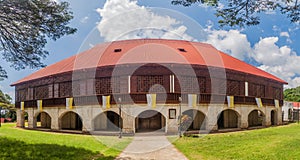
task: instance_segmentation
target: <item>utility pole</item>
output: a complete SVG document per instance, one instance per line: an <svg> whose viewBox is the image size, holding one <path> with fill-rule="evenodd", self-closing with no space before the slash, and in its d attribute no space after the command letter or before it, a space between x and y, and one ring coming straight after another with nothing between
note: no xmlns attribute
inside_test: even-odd
<svg viewBox="0 0 300 160"><path fill-rule="evenodd" d="M1 128L2 115L2 107L0 107L0 126Z"/></svg>
<svg viewBox="0 0 300 160"><path fill-rule="evenodd" d="M299 125L300 115L299 117L299 112L300 110L298 106L298 111L297 109L298 113L298 116L297 114L298 119L298 123Z"/></svg>
<svg viewBox="0 0 300 160"><path fill-rule="evenodd" d="M178 126L179 135L180 139L182 137L181 130L181 118L182 114L181 116L182 112L181 114L181 108L182 98L180 97L178 98L179 102L179 118L178 116L179 122L179 128Z"/></svg>
<svg viewBox="0 0 300 160"><path fill-rule="evenodd" d="M121 119L122 121L121 116L122 107L121 102L122 100L119 96L118 100L119 104L119 138L122 138L122 127L121 126L122 124Z"/></svg>

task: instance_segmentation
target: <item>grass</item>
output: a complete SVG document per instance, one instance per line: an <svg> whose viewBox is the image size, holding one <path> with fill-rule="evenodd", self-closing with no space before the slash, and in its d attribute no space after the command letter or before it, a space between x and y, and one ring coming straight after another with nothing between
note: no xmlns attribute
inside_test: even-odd
<svg viewBox="0 0 300 160"><path fill-rule="evenodd" d="M199 138L185 137L174 141L173 144L184 154L191 160L206 159L254 159L252 160L261 159L268 159L272 160L277 159L300 159L300 124L289 124L291 125L284 126L274 127L256 130L247 131L230 133L218 134L212 134L204 136ZM170 137L171 140L175 137Z"/></svg>
<svg viewBox="0 0 300 160"><path fill-rule="evenodd" d="M83 159L115 159L120 153L130 142L132 138L127 138L127 137L120 139L116 137L108 137L96 136L96 138L90 135L83 135L65 134L45 132L39 131L27 130L15 128L15 124L2 124L2 127L0 127L0 159L10 159L14 160L23 159L74 159L78 160ZM99 139L104 139L108 141L112 142L113 145L109 145L107 146L101 143L104 141L99 141ZM107 147L112 146L114 147Z"/></svg>

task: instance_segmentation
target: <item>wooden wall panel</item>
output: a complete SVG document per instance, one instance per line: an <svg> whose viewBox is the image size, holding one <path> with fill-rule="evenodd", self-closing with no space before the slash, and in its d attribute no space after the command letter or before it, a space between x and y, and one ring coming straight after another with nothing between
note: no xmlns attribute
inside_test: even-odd
<svg viewBox="0 0 300 160"><path fill-rule="evenodd" d="M227 70L214 67L192 65L166 64L165 66L154 64L137 64L135 65L121 65L117 67L113 66L108 66L95 69L89 69L76 72L75 76L71 72L58 75L54 75L36 80L16 85L16 102L17 102L42 98L53 98L76 96L86 96L98 94L99 95L117 93L128 93L128 75L131 75L131 82L130 89L131 93L147 93L153 85L158 84L164 86L164 91L161 87L153 88L153 92L170 92L170 75L175 75L175 93L183 92L184 93L199 93L198 85L201 93L211 94L209 93L220 94L237 95L241 96L245 95L245 80L249 85L249 96L283 100L283 84L266 78L226 69ZM77 80L72 83L71 81L75 79ZM48 93L43 93L46 89ZM114 75L112 79L109 76ZM192 66L194 70L190 70ZM178 83L182 80L182 84Z"/></svg>

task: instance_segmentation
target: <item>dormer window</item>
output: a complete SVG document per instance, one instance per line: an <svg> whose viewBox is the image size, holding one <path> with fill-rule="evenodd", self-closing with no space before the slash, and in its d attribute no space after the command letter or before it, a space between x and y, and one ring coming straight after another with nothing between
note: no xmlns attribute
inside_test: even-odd
<svg viewBox="0 0 300 160"><path fill-rule="evenodd" d="M115 49L114 52L121 52L123 50L121 49Z"/></svg>
<svg viewBox="0 0 300 160"><path fill-rule="evenodd" d="M181 52L188 52L183 48L179 48L177 49Z"/></svg>

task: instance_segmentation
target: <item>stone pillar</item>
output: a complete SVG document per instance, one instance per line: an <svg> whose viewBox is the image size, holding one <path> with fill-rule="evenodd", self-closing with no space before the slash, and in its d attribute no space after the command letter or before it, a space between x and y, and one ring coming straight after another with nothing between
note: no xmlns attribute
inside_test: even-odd
<svg viewBox="0 0 300 160"><path fill-rule="evenodd" d="M239 118L240 122L239 121L240 126L238 126L242 129L245 129L249 127L248 120L248 116L247 112L248 114L248 108L251 106L244 107L243 105L241 108L241 117Z"/></svg>
<svg viewBox="0 0 300 160"><path fill-rule="evenodd" d="M219 130L218 129L217 122L218 118L218 114L222 111L223 107L222 105L212 104L208 107L207 117L206 130L211 131Z"/></svg>
<svg viewBox="0 0 300 160"><path fill-rule="evenodd" d="M244 113L247 113L245 112L241 115L240 120L242 122L238 123L240 124L240 128L243 129L244 129L248 128L249 124L248 123L248 115Z"/></svg>
<svg viewBox="0 0 300 160"><path fill-rule="evenodd" d="M84 132L88 132L93 131L92 122L92 114L89 114L89 112L87 112L83 114L82 119L83 126L82 131ZM87 110L89 110L88 108Z"/></svg>
<svg viewBox="0 0 300 160"><path fill-rule="evenodd" d="M27 111L28 115L28 128L32 128L32 129L36 128L36 118L34 117L35 113L34 112L34 108L28 108L28 113Z"/></svg>
<svg viewBox="0 0 300 160"><path fill-rule="evenodd" d="M59 118L60 114L59 113L59 109L57 108L53 109L51 109L51 112L49 111L51 114L50 113L51 117L51 130L57 130L61 129L59 127Z"/></svg>
<svg viewBox="0 0 300 160"><path fill-rule="evenodd" d="M17 122L16 126L19 127L24 128L25 126L25 120L24 111L22 111L19 109L17 109Z"/></svg>
<svg viewBox="0 0 300 160"><path fill-rule="evenodd" d="M125 133L134 133L135 131L135 119L134 117L127 114L123 112L122 111L122 115L121 116L123 120L123 127L122 131Z"/></svg>
<svg viewBox="0 0 300 160"><path fill-rule="evenodd" d="M84 132L88 132L93 131L92 123L93 115L93 108L89 106L84 107L80 106L79 106L77 107L76 108L77 113L80 117L82 122L82 131Z"/></svg>
<svg viewBox="0 0 300 160"><path fill-rule="evenodd" d="M178 132L178 126L179 122L177 122L178 118L177 117L174 119L168 119L167 122L167 130L166 130L168 134L177 134Z"/></svg>
<svg viewBox="0 0 300 160"><path fill-rule="evenodd" d="M269 108L268 109L266 105L265 116L265 125L267 126L271 126L271 111Z"/></svg>
<svg viewBox="0 0 300 160"><path fill-rule="evenodd" d="M281 107L277 109L277 114L278 112L277 117L277 125L282 125L283 121L282 123L282 108Z"/></svg>

